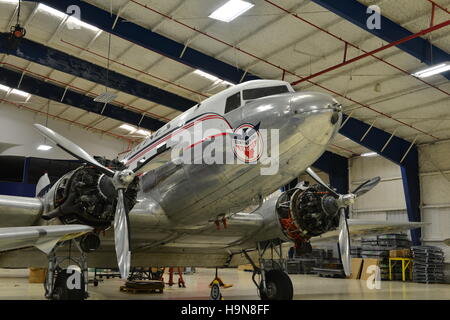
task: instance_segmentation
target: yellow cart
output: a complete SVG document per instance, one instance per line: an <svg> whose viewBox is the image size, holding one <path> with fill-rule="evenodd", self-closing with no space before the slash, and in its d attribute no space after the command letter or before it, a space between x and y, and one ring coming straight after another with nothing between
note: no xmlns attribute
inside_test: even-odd
<svg viewBox="0 0 450 320"><path fill-rule="evenodd" d="M411 258L389 258L389 279L392 280L392 271L397 262L401 261L402 265L402 281L406 281L406 271L409 267L409 277L411 281L412 279L412 270L413 272L412 263L413 259Z"/></svg>

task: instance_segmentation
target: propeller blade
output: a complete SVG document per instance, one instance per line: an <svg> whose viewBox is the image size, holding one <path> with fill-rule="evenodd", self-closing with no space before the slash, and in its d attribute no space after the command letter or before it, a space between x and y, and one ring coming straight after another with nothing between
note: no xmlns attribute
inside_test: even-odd
<svg viewBox="0 0 450 320"><path fill-rule="evenodd" d="M306 169L306 173L312 177L315 181L324 187L333 194L338 197L340 196L340 195L326 184L323 181L310 167Z"/></svg>
<svg viewBox="0 0 450 320"><path fill-rule="evenodd" d="M123 279L127 279L129 273L130 267L130 263L131 253L129 250L129 232L128 219L125 206L124 201L123 189L118 189L118 200L115 215L114 223L115 245L116 252L118 264L122 280Z"/></svg>
<svg viewBox="0 0 450 320"><path fill-rule="evenodd" d="M366 193L372 189L380 182L381 178L379 177L375 177L363 183L355 189L352 193L356 195L357 197L361 196Z"/></svg>
<svg viewBox="0 0 450 320"><path fill-rule="evenodd" d="M344 208L340 208L340 217L339 226L340 230L338 243L340 255L344 271L347 277L351 275L351 267L350 244L350 239L348 226Z"/></svg>
<svg viewBox="0 0 450 320"><path fill-rule="evenodd" d="M39 124L33 124L36 128L42 135L50 140L57 145L62 149L76 158L80 160L85 161L98 168L104 173L110 177L114 176L114 171L109 169L98 162L89 154L87 152L77 145L63 136L48 128Z"/></svg>

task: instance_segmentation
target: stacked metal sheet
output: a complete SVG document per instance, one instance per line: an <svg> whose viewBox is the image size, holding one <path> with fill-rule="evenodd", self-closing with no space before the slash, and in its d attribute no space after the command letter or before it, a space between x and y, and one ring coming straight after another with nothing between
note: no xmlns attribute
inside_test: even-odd
<svg viewBox="0 0 450 320"><path fill-rule="evenodd" d="M287 272L290 274L310 274L314 273L313 270L314 267L324 267L331 263L337 262L333 258L333 250L317 249L313 249L311 253L305 254L301 256L296 256L293 258L287 260Z"/></svg>
<svg viewBox="0 0 450 320"><path fill-rule="evenodd" d="M423 283L444 283L444 254L441 248L432 246L414 246L411 248L414 260L413 269L413 281Z"/></svg>
<svg viewBox="0 0 450 320"><path fill-rule="evenodd" d="M390 249L391 250L403 248L410 248L411 244L411 242L407 239L407 235L405 234L385 234L383 235L379 235L377 238L378 243L380 246L389 247Z"/></svg>
<svg viewBox="0 0 450 320"><path fill-rule="evenodd" d="M353 247L352 245L351 250L351 257L354 258L361 258L361 254L362 248L360 247Z"/></svg>
<svg viewBox="0 0 450 320"><path fill-rule="evenodd" d="M411 243L407 238L407 234L385 234L367 238L361 239L361 258L376 258L380 259L381 279L384 280L389 280L389 266L388 262L390 250L402 249L406 248L410 248ZM401 264L396 264L392 272L392 280L402 280Z"/></svg>

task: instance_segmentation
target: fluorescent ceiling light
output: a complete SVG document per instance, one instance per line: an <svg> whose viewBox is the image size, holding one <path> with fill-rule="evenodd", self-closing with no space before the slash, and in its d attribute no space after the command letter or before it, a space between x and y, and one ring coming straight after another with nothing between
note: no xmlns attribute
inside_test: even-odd
<svg viewBox="0 0 450 320"><path fill-rule="evenodd" d="M127 130L131 132L132 132L136 131L136 127L135 129L134 127L127 124L122 124L119 128Z"/></svg>
<svg viewBox="0 0 450 320"><path fill-rule="evenodd" d="M210 80L213 81L221 80L219 78L215 76L198 69L194 71L194 73L200 76Z"/></svg>
<svg viewBox="0 0 450 320"><path fill-rule="evenodd" d="M365 153L361 154L361 157L372 157L377 156L379 155L375 152L367 152L369 153Z"/></svg>
<svg viewBox="0 0 450 320"><path fill-rule="evenodd" d="M117 94L116 94L109 92L105 92L94 98L95 103L96 102L109 103L113 101L113 100L117 98Z"/></svg>
<svg viewBox="0 0 450 320"><path fill-rule="evenodd" d="M140 134L146 136L150 136L151 134L149 131L141 129L138 130L134 133Z"/></svg>
<svg viewBox="0 0 450 320"><path fill-rule="evenodd" d="M218 84L225 85L234 86L234 84L230 82L223 80L211 74L205 72L201 70L198 69L193 72L193 73L197 75L212 81L214 82L214 85Z"/></svg>
<svg viewBox="0 0 450 320"><path fill-rule="evenodd" d="M11 94L15 94L21 96L25 98L29 98L30 96L30 94L26 92L16 89L12 89L11 92Z"/></svg>
<svg viewBox="0 0 450 320"><path fill-rule="evenodd" d="M37 148L37 150L46 151L47 151L53 148L52 146L41 144L43 145L39 145Z"/></svg>
<svg viewBox="0 0 450 320"><path fill-rule="evenodd" d="M450 62L446 62L435 66L433 66L417 72L412 75L419 78L424 78L439 74L450 70Z"/></svg>
<svg viewBox="0 0 450 320"><path fill-rule="evenodd" d="M74 29L78 29L79 27L86 28L93 31L98 32L100 29L92 25L82 21L78 19L73 16L70 16L67 21L68 24L71 24L71 26L68 26Z"/></svg>
<svg viewBox="0 0 450 320"><path fill-rule="evenodd" d="M10 87L3 85L0 84L0 90L5 91L9 91L10 89Z"/></svg>
<svg viewBox="0 0 450 320"><path fill-rule="evenodd" d="M60 11L50 7L41 3L38 6L38 10L43 11L50 14L51 15L57 17L61 19L67 16L68 15Z"/></svg>
<svg viewBox="0 0 450 320"><path fill-rule="evenodd" d="M236 85L228 81L223 80L222 83L222 84L230 86L233 86Z"/></svg>
<svg viewBox="0 0 450 320"><path fill-rule="evenodd" d="M233 20L254 6L254 5L248 2L240 0L230 0L212 13L209 17L220 21L229 22Z"/></svg>
<svg viewBox="0 0 450 320"><path fill-rule="evenodd" d="M0 3L13 3L18 4L19 0L0 0Z"/></svg>

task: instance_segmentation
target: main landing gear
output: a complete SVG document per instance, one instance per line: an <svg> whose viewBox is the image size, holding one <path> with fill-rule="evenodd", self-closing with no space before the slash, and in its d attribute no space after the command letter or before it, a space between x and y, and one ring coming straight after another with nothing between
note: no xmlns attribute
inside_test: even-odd
<svg viewBox="0 0 450 320"><path fill-rule="evenodd" d="M247 259L252 265L254 270L253 272L252 279L258 290L261 300L293 300L293 286L290 278L285 271L286 262L282 255L281 241L277 240L271 240L258 243L257 248L260 268L256 265L245 250L243 252ZM270 259L264 259L264 255L268 250L270 248ZM259 282L255 279L258 274L259 276ZM273 258L275 253L276 259Z"/></svg>
<svg viewBox="0 0 450 320"><path fill-rule="evenodd" d="M75 246L81 254L77 257L72 257L69 251L69 256L65 256L57 255L57 250L64 244L57 244L51 251L48 256L48 271L44 285L46 298L53 300L85 300L88 296L88 278L87 255L81 248L78 241L74 240L70 240L70 247ZM68 267L62 267L63 263Z"/></svg>

